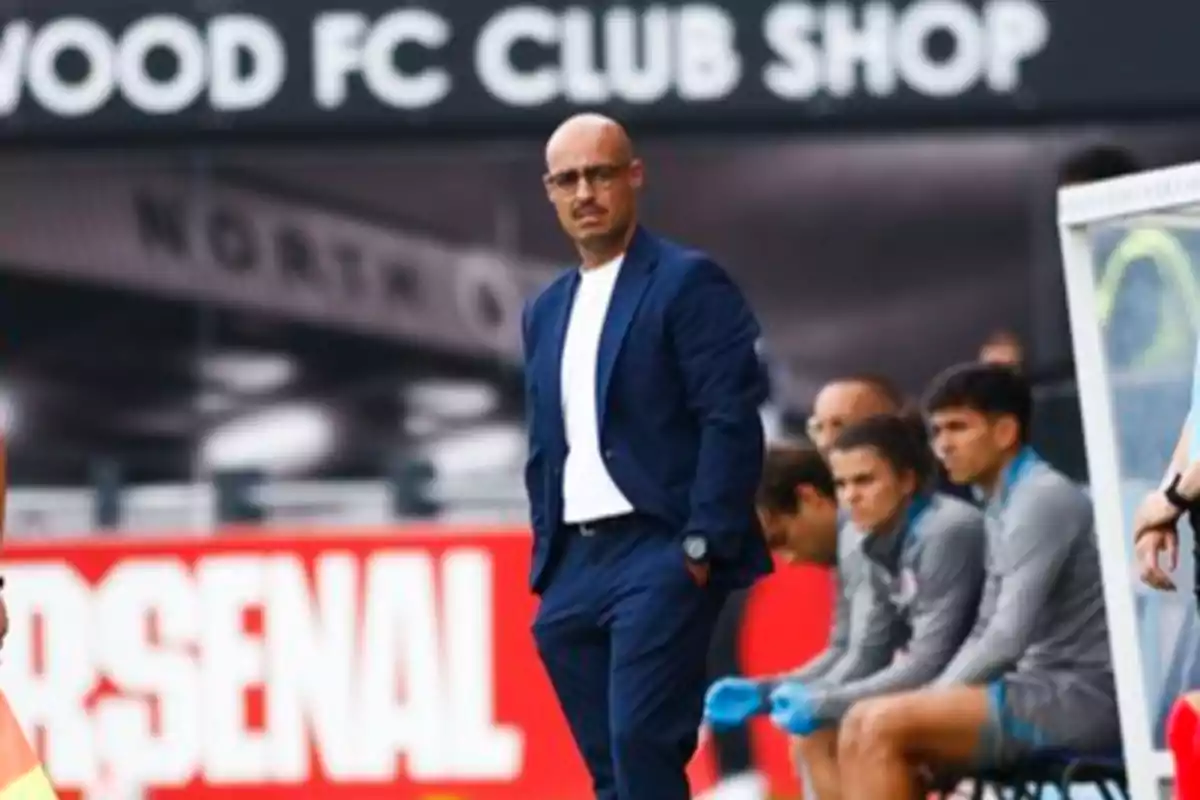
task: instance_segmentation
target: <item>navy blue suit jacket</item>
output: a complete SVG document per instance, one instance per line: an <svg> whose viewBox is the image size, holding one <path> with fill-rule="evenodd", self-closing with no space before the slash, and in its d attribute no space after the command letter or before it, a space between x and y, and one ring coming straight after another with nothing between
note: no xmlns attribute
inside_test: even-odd
<svg viewBox="0 0 1200 800"><path fill-rule="evenodd" d="M772 562L758 526L754 503L765 454L759 409L767 396L767 378L755 351L761 329L738 288L718 265L702 253L688 250L639 228L622 263L603 329L598 353L597 398L600 444L611 477L638 512L660 519L682 540L693 533L708 539L714 585L745 587L772 570ZM579 277L578 269L565 272L526 306L523 319L526 399L529 447L525 476L534 533L531 586L539 594L548 580L562 539L562 472L567 450L562 411L561 364L564 338Z"/></svg>

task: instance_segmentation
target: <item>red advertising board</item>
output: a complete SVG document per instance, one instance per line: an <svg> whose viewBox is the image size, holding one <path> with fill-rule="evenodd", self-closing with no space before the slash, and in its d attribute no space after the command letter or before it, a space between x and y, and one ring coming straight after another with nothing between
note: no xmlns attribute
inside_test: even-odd
<svg viewBox="0 0 1200 800"><path fill-rule="evenodd" d="M239 531L209 539L131 540L9 547L6 562L11 629L0 668L2 685L63 796L137 796L179 799L295 797L366 800L582 800L590 795L588 783L532 644L528 629L537 604L526 585L530 538L524 531L403 530L298 532L285 536ZM752 599L744 645L751 671L785 668L818 648L825 635L829 609L827 582L818 571L788 570L764 583ZM756 746L778 789L793 791L782 740L767 728L756 729ZM693 770L698 792L711 778L711 755L702 749Z"/></svg>

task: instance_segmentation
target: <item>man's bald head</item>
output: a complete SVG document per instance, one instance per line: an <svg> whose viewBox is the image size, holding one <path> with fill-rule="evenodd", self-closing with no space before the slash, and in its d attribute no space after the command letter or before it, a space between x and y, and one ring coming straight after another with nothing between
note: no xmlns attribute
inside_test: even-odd
<svg viewBox="0 0 1200 800"><path fill-rule="evenodd" d="M1024 362L1024 349L1019 338L1014 332L1007 330L1001 330L995 332L988 337L980 347L978 360L984 363L1005 365L1020 369Z"/></svg>
<svg viewBox="0 0 1200 800"><path fill-rule="evenodd" d="M564 158L581 149L586 149L595 154L601 154L616 161L627 162L633 159L632 142L623 126L612 118L597 113L580 113L569 118L559 125L547 141L545 154L548 172L556 172Z"/></svg>
<svg viewBox="0 0 1200 800"><path fill-rule="evenodd" d="M642 163L633 155L632 143L625 129L613 119L599 114L586 113L573 116L562 123L548 139L545 150L547 169L545 182L549 198L554 205L561 225L580 251L585 267L603 264L624 252L636 222L636 198L643 181Z"/></svg>
<svg viewBox="0 0 1200 800"><path fill-rule="evenodd" d="M903 397L893 384L885 379L872 376L856 376L833 381L825 385L818 394L814 402L813 412L808 425L808 433L815 446L824 453L844 428L876 415L899 413L903 404Z"/></svg>

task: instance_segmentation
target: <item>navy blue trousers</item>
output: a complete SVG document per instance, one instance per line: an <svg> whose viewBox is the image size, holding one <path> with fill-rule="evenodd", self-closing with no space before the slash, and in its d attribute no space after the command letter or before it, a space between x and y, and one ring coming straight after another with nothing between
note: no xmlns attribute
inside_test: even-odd
<svg viewBox="0 0 1200 800"><path fill-rule="evenodd" d="M696 750L707 681L706 661L714 625L727 593L721 589L697 586L688 572L678 538L658 522L637 515L604 526L591 536L572 531L563 543L532 628L538 650L576 743L591 773L596 800L689 800L686 767Z"/></svg>

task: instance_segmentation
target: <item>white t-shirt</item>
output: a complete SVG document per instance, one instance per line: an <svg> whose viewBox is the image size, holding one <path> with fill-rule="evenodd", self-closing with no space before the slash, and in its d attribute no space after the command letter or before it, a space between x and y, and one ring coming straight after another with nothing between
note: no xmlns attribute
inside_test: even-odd
<svg viewBox="0 0 1200 800"><path fill-rule="evenodd" d="M624 256L600 266L582 270L565 336L561 368L562 411L568 451L563 470L563 521L568 524L577 524L633 512L632 505L613 481L600 445L597 400L597 363L601 336L617 277Z"/></svg>

